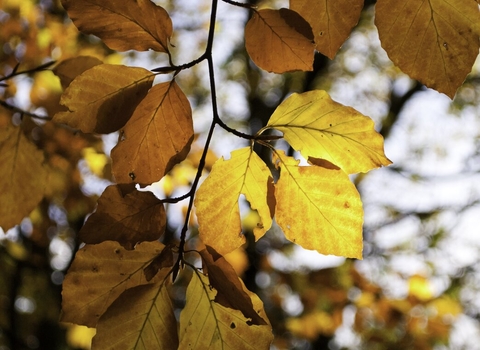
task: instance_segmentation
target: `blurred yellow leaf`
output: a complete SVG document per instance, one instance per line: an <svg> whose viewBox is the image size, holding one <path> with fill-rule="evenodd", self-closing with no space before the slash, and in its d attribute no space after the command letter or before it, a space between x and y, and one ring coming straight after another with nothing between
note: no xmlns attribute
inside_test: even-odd
<svg viewBox="0 0 480 350"><path fill-rule="evenodd" d="M135 110L132 117L121 132L119 143L115 146L111 153L113 173L117 182L124 183L129 183L133 182L145 184L150 184L159 180L178 163L185 159L190 149L194 134L193 127L192 113L189 101L175 81L155 85L148 93Z"/></svg>
<svg viewBox="0 0 480 350"><path fill-rule="evenodd" d="M275 196L276 200L275 217L276 221L283 231L287 239L307 249L316 250L320 253L361 259L363 243L362 227L363 223L363 210L359 194L346 173L340 170L316 166L298 166L298 161L291 157L287 157L283 151L275 151L274 156L274 162L281 171L279 179L275 185Z"/></svg>
<svg viewBox="0 0 480 350"><path fill-rule="evenodd" d="M457 316L463 312L462 306L459 301L445 295L440 297L429 302L428 306L435 308L439 315L444 316L446 315Z"/></svg>
<svg viewBox="0 0 480 350"><path fill-rule="evenodd" d="M374 122L354 109L333 101L325 91L316 90L299 94L293 94L279 105L268 122L267 127L274 128L284 133L285 138L293 148L301 152L306 159L310 157L326 159L339 167L349 174L360 172L366 172L374 168L392 163L385 157L383 149L383 137L374 130Z"/></svg>
<svg viewBox="0 0 480 350"><path fill-rule="evenodd" d="M66 339L69 346L78 349L91 349L91 343L92 339L96 332L96 329L83 326L79 325L70 325L67 329Z"/></svg>
<svg viewBox="0 0 480 350"><path fill-rule="evenodd" d="M123 51L130 50L146 51L150 49L161 52L168 52L168 43L173 31L172 22L167 12L161 7L149 0L124 1L106 0L62 0L62 4L75 25L84 33L99 36L111 50Z"/></svg>
<svg viewBox="0 0 480 350"><path fill-rule="evenodd" d="M211 172L198 190L195 199L196 213L199 225L200 237L205 244L212 247L221 254L229 253L239 247L246 241L242 233L239 206L238 202L240 194L244 194L253 209L257 210L261 220L254 229L256 239L260 238L272 225L272 214L267 199L271 182L271 174L267 166L255 152L249 147L232 151L230 160L219 159L214 165Z"/></svg>
<svg viewBox="0 0 480 350"><path fill-rule="evenodd" d="M245 29L245 41L246 49L253 62L261 68L270 72L281 73L298 70L309 71L313 69L314 46L313 38L313 34L309 24L297 13L288 9L272 10L274 9L264 9L254 12Z"/></svg>
<svg viewBox="0 0 480 350"><path fill-rule="evenodd" d="M103 176L105 166L108 162L109 158L103 153L99 153L92 147L87 147L82 150L83 156L91 172L99 177Z"/></svg>
<svg viewBox="0 0 480 350"><path fill-rule="evenodd" d="M425 301L429 300L433 298L433 289L431 283L424 276L415 275L410 278L408 282L409 286L409 294L414 296L420 300Z"/></svg>
<svg viewBox="0 0 480 350"><path fill-rule="evenodd" d="M121 129L130 118L136 107L145 96L152 85L154 76L151 72L145 69L105 64L99 64L87 70L75 78L64 92L61 98L60 103L68 108L67 112L56 113L53 120L58 123L63 123L87 133L108 133Z"/></svg>
<svg viewBox="0 0 480 350"><path fill-rule="evenodd" d="M323 335L332 336L336 328L336 326L332 318L328 313L321 311L315 311L297 318L291 318L286 321L286 325L287 329L295 335L295 336L305 338L313 341L318 338L319 335Z"/></svg>
<svg viewBox="0 0 480 350"><path fill-rule="evenodd" d="M401 69L412 78L418 80L427 86L444 93L452 98L471 70L479 51L480 21L480 15L478 4L471 0L437 0L404 2L395 0L380 0L376 2L375 15L375 23L378 29L382 46L386 51L391 60Z"/></svg>
<svg viewBox="0 0 480 350"><path fill-rule="evenodd" d="M334 1L322 0L315 1L307 0L290 0L290 8L300 14L311 26L314 34L316 49L331 59L333 59L341 46L349 36L352 29L358 22L364 4L364 0L338 0Z"/></svg>

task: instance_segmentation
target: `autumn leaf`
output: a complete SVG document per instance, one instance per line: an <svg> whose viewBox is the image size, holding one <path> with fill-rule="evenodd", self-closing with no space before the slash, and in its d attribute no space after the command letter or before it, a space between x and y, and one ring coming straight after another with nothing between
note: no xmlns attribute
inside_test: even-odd
<svg viewBox="0 0 480 350"><path fill-rule="evenodd" d="M307 249L316 250L322 254L327 254L362 259L362 238L363 210L360 195L346 173L339 169L316 166L298 166L299 161L285 155L283 151L275 151L274 156L274 162L280 170L280 177L275 186L276 207L275 214L276 221L283 231L287 239Z"/></svg>
<svg viewBox="0 0 480 350"><path fill-rule="evenodd" d="M195 272L187 289L186 304L180 315L180 340L179 349L201 350L206 349L250 349L255 350L268 349L273 338L270 325L250 325L248 320L240 311L228 308L214 301L217 292L210 284L208 278L201 273ZM255 310L262 310L261 316L264 312L262 303L256 295L246 291L252 301Z"/></svg>
<svg viewBox="0 0 480 350"><path fill-rule="evenodd" d="M479 5L472 0L446 0L412 1L404 2L393 0L380 0L376 2L375 15L375 23L378 29L382 46L386 51L391 60L404 72L412 78L453 98L456 91L471 70L479 51L480 21Z"/></svg>
<svg viewBox="0 0 480 350"><path fill-rule="evenodd" d="M167 12L161 7L149 0L124 1L106 0L62 0L62 4L73 22L82 33L95 35L102 39L109 48L120 51L132 50L145 51L152 49L159 52L168 52L168 43L173 31L172 22Z"/></svg>
<svg viewBox="0 0 480 350"><path fill-rule="evenodd" d="M164 246L157 241L140 243L132 250L125 250L118 242L106 241L96 245L86 245L76 253L74 261L68 271L63 283L62 300L63 314L60 321L81 324L90 327L95 327L99 318L107 309L125 290L140 285L148 284L144 274L143 269L160 253ZM159 274L149 282L154 283L162 279L165 275Z"/></svg>
<svg viewBox="0 0 480 350"><path fill-rule="evenodd" d="M267 127L274 128L284 133L285 138L293 148L299 151L307 159L311 157L325 159L335 164L349 174L368 171L383 165L388 165L392 162L386 158L383 151L383 137L374 130L374 122L354 109L340 104L332 100L326 92L321 90L315 90L299 94L294 93L279 105L268 122Z"/></svg>
<svg viewBox="0 0 480 350"><path fill-rule="evenodd" d="M150 90L145 98L138 106L123 130L118 144L112 151L113 173L117 182L123 183L132 182L148 184L158 181L176 164L185 159L190 149L194 134L191 108L188 100L175 81L157 84Z"/></svg>
<svg viewBox="0 0 480 350"><path fill-rule="evenodd" d="M37 205L42 200L47 184L47 179L48 173L44 164L44 157L43 152L39 150L25 137L21 128L11 126L7 126L0 129L0 171L3 177L0 183L0 191L2 203L0 206L0 225L5 231L20 223L22 219L28 215Z"/></svg>
<svg viewBox="0 0 480 350"><path fill-rule="evenodd" d="M110 350L161 349L167 350L177 349L178 345L177 325L172 304L168 293L166 283L151 284L136 286L125 291L108 309L102 316L97 325L97 333L92 342L92 349Z"/></svg>
<svg viewBox="0 0 480 350"><path fill-rule="evenodd" d="M63 123L73 128L77 128L86 133L109 133L121 129L129 119L137 106L147 93L153 83L154 75L146 69L135 67L128 67L119 65L101 64L86 71L73 80L61 97L60 103L68 108L68 112L61 112L56 114L53 119L56 123Z"/></svg>
<svg viewBox="0 0 480 350"><path fill-rule="evenodd" d="M281 73L298 70L309 71L313 70L314 47L313 34L309 24L297 13L288 9L272 10L274 9L265 9L254 12L245 29L245 43L247 52L255 64L261 68L270 72Z"/></svg>
<svg viewBox="0 0 480 350"><path fill-rule="evenodd" d="M98 206L95 212L86 221L79 234L80 239L87 244L95 244L109 240L118 241L125 249L133 249L136 243L144 241L153 241L159 239L164 231L166 223L166 215L163 203L150 192L136 190L134 184L109 185L98 200Z"/></svg>
<svg viewBox="0 0 480 350"><path fill-rule="evenodd" d="M221 254L226 254L241 246L245 241L242 231L238 201L240 194L244 194L252 209L257 210L261 219L254 231L256 239L260 238L272 225L272 216L267 201L268 187L272 180L270 171L266 165L256 153L249 147L232 151L230 160L220 159L214 164L211 173L198 189L195 199L196 213L199 225L200 237L205 244L212 247Z"/></svg>
<svg viewBox="0 0 480 350"><path fill-rule="evenodd" d="M61 62L52 70L54 74L60 78L61 85L64 90L67 88L74 79L76 77L85 71L98 65L102 64L102 61L97 58L89 56L79 56L72 58L68 59Z"/></svg>
<svg viewBox="0 0 480 350"><path fill-rule="evenodd" d="M363 6L364 0L339 0L335 1L321 0L317 1L305 0L290 0L290 8L298 13L311 25L314 35L316 50L322 53L331 59L333 59L341 46L349 36L354 26L358 23Z"/></svg>

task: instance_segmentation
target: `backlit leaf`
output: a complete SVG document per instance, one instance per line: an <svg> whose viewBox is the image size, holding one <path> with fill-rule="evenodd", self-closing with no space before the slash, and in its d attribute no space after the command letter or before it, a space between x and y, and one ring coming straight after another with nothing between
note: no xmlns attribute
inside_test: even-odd
<svg viewBox="0 0 480 350"><path fill-rule="evenodd" d="M217 291L211 286L207 277L197 272L193 276L187 289L186 304L180 315L180 342L179 349L203 350L208 349L212 350L221 349L250 349L255 350L268 349L273 338L270 325L250 325L248 319L239 311L228 308L214 301ZM264 313L262 303L256 295L246 290L252 300L254 308L258 312Z"/></svg>
<svg viewBox="0 0 480 350"><path fill-rule="evenodd" d="M0 183L0 194L2 205L0 205L0 225L5 231L20 223L23 218L27 216L37 205L42 200L47 183L47 171L44 165L44 156L42 152L24 136L20 127L7 126L0 129L0 172L2 176Z"/></svg>
<svg viewBox="0 0 480 350"><path fill-rule="evenodd" d="M472 0L411 0L407 1L385 0L379 0L376 4L375 24L377 26L382 46L392 61L409 76L420 81L427 86L435 89L453 98L457 89L464 81L479 53L480 15L478 4Z"/></svg>
<svg viewBox="0 0 480 350"><path fill-rule="evenodd" d="M270 72L281 73L298 70L309 71L313 69L314 45L313 34L309 24L297 13L288 9L272 10L274 9L265 9L254 12L245 29L245 43L248 54L255 63L259 67Z"/></svg>
<svg viewBox="0 0 480 350"><path fill-rule="evenodd" d="M290 0L290 8L300 14L311 26L315 37L316 50L322 53L331 59L333 59L339 49L351 33L352 28L358 23L363 6L364 0L338 0L334 1L322 0L315 1L307 0Z"/></svg>
<svg viewBox="0 0 480 350"><path fill-rule="evenodd" d="M92 34L101 38L110 49L121 51L131 50L144 51L151 49L161 52L168 52L168 42L173 30L171 19L166 11L149 0L122 1L110 0L62 0L62 4L75 25L85 34Z"/></svg>
<svg viewBox="0 0 480 350"><path fill-rule="evenodd" d="M275 213L276 221L283 231L287 239L307 249L316 250L322 254L327 254L362 259L362 235L363 213L362 205L359 194L346 173L340 170L318 166L298 166L298 161L291 157L287 157L282 151L277 151L274 155L274 162L281 170L279 179L275 186L275 196L277 201Z"/></svg>
<svg viewBox="0 0 480 350"><path fill-rule="evenodd" d="M123 130L118 145L112 150L113 172L117 182L125 183L133 181L137 183L148 184L158 181L176 164L184 160L188 153L194 136L193 130L192 111L188 100L176 82L172 81L156 85L150 90L145 98L138 106Z"/></svg>
<svg viewBox="0 0 480 350"><path fill-rule="evenodd" d="M220 159L214 164L211 172L198 190L195 199L196 213L199 225L200 237L205 244L212 247L221 254L225 254L234 250L246 242L242 233L239 206L238 202L240 194L244 194L252 209L257 210L261 219L254 231L256 239L260 238L272 225L272 215L267 203L268 185L272 182L270 170L261 159L249 146L232 152L229 160Z"/></svg>
<svg viewBox="0 0 480 350"><path fill-rule="evenodd" d="M68 59L61 62L52 70L54 74L60 78L61 84L64 91L76 77L85 71L98 65L102 64L102 61L97 58L89 56L80 56Z"/></svg>
<svg viewBox="0 0 480 350"><path fill-rule="evenodd" d="M90 327L95 327L99 318L107 309L125 290L139 285L148 284L144 274L143 269L160 253L164 246L157 241L141 243L136 246L134 250L126 250L116 242L106 241L96 245L86 245L76 253L75 258L63 282L62 301L62 314L61 321L81 324ZM162 274L159 274L149 282L154 283L162 279Z"/></svg>
<svg viewBox="0 0 480 350"><path fill-rule="evenodd" d="M383 149L383 137L374 130L374 122L354 109L340 104L332 100L326 92L321 90L315 90L300 94L293 94L279 105L271 117L267 126L283 132L285 138L293 148L301 152L306 159L310 157L326 159L338 166L348 173L366 172L374 168L392 163L385 157Z"/></svg>
<svg viewBox="0 0 480 350"><path fill-rule="evenodd" d="M136 243L144 241L153 241L159 239L165 229L166 221L166 215L163 203L150 192L137 191L134 184L121 184L108 186L98 200L98 206L95 212L88 219L79 234L80 239L87 244L96 244L108 240L118 241L125 249L133 249Z"/></svg>
<svg viewBox="0 0 480 350"><path fill-rule="evenodd" d="M156 349L163 350L177 349L178 345L177 325L172 304L165 283L155 283L157 284L142 285L126 290L108 309L100 319L97 326L97 335L93 338L92 349L107 350L143 350Z"/></svg>
<svg viewBox="0 0 480 350"><path fill-rule="evenodd" d="M153 83L154 75L146 69L134 67L129 67L118 65L102 64L93 67L75 78L64 92L61 98L60 103L68 108L67 112L56 113L53 120L59 123L63 123L87 133L110 133L123 127L129 119L137 106L147 93Z"/></svg>

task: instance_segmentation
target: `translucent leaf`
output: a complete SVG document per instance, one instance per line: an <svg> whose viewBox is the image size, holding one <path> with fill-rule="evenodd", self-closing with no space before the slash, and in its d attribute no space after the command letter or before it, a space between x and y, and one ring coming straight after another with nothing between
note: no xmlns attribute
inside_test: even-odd
<svg viewBox="0 0 480 350"><path fill-rule="evenodd" d="M60 78L61 84L64 91L76 77L85 71L98 65L102 64L102 61L94 57L88 56L80 56L68 59L61 62L52 70L54 74Z"/></svg>
<svg viewBox="0 0 480 350"><path fill-rule="evenodd" d="M273 338L270 325L250 325L248 319L239 311L228 308L214 301L217 292L210 284L206 276L197 272L193 276L187 289L186 304L180 315L180 342L179 349L203 350L208 349L212 350L221 349L250 349L255 350L268 349ZM256 295L246 290L252 301L255 311L263 310L263 304Z"/></svg>
<svg viewBox="0 0 480 350"><path fill-rule="evenodd" d="M259 67L270 72L281 73L298 70L309 71L313 69L314 47L313 34L309 24L296 12L286 9L275 10L271 9L265 9L254 12L245 29L245 43L248 54L255 63Z"/></svg>
<svg viewBox="0 0 480 350"><path fill-rule="evenodd" d="M154 76L151 72L142 68L135 68L118 65L102 64L89 69L75 78L64 92L61 98L60 103L68 108L67 112L56 113L53 120L59 123L63 123L87 133L108 133L118 130L125 125L140 102L145 96L152 85Z"/></svg>
<svg viewBox="0 0 480 350"><path fill-rule="evenodd" d="M374 168L392 163L385 157L383 149L383 137L374 130L374 122L354 109L340 104L332 100L326 92L321 90L315 90L300 94L293 94L279 105L266 125L283 132L285 138L293 148L301 152L306 159L310 157L326 159L338 166L348 173L366 172Z"/></svg>
<svg viewBox="0 0 480 350"><path fill-rule="evenodd" d="M246 241L242 233L239 206L238 202L240 194L244 194L253 209L258 211L261 221L254 230L256 239L260 238L272 225L272 214L267 201L267 197L272 180L270 171L266 165L261 159L249 146L232 152L230 160L219 159L214 165L210 174L197 191L195 199L196 213L199 225L200 237L205 244L212 247L221 254L225 254L234 250L239 247Z"/></svg>
<svg viewBox="0 0 480 350"><path fill-rule="evenodd" d="M315 1L307 0L290 0L290 8L300 14L311 25L314 35L316 50L322 53L331 59L333 59L341 46L349 36L354 26L358 23L364 2L363 0L338 0L334 1L322 0Z"/></svg>
<svg viewBox="0 0 480 350"><path fill-rule="evenodd" d="M125 291L108 309L100 319L97 326L97 333L92 342L92 349L107 350L139 350L162 349L166 350L177 349L178 345L177 325L172 304L165 284L160 283L134 287Z"/></svg>
<svg viewBox="0 0 480 350"><path fill-rule="evenodd" d="M435 89L453 98L457 89L464 81L479 53L480 15L478 4L471 0L437 0L423 1L411 0L407 1L385 0L379 0L376 4L375 24L377 26L382 46L392 61L409 76L420 81L427 86Z"/></svg>
<svg viewBox="0 0 480 350"><path fill-rule="evenodd" d="M123 130L118 144L112 151L113 173L117 182L125 183L133 181L137 183L148 184L158 181L176 164L184 160L188 153L193 139L193 128L192 113L189 101L176 83L172 81L156 85L150 90L145 98L138 106Z"/></svg>
<svg viewBox="0 0 480 350"><path fill-rule="evenodd" d="M107 309L125 290L139 285L148 284L144 274L143 270L165 247L157 241L138 244L134 250L126 250L116 242L107 241L96 245L86 245L76 253L75 258L63 282L62 301L62 314L61 321L81 324L90 327L95 327L99 318ZM149 282L154 283L162 279L162 274L159 274Z"/></svg>
<svg viewBox="0 0 480 350"><path fill-rule="evenodd" d="M168 52L168 43L173 31L171 19L166 11L149 0L122 1L110 0L62 0L62 4L70 17L79 30L86 34L92 34L101 38L110 49L121 51L131 50L144 51L151 49L161 52Z"/></svg>
<svg viewBox="0 0 480 350"><path fill-rule="evenodd" d="M0 171L2 175L2 179L0 182L0 194L1 198L0 213L0 225L5 231L20 223L22 219L30 214L30 213L42 199L47 185L47 177L48 173L44 165L44 156L42 152L23 135L23 131L18 127L8 126L0 129Z"/></svg>
<svg viewBox="0 0 480 350"><path fill-rule="evenodd" d="M88 244L96 244L108 240L118 241L125 249L133 249L136 243L144 241L153 241L159 239L164 231L166 223L166 215L163 203L150 192L141 192L135 189L135 184L125 184L121 185L114 185L108 186L98 200L98 205L96 211L89 217L79 233L80 240Z"/></svg>
<svg viewBox="0 0 480 350"><path fill-rule="evenodd" d="M287 239L307 249L316 250L320 253L362 259L362 240L363 210L359 194L346 173L339 169L316 166L298 166L298 161L291 157L287 157L282 151L277 151L274 155L274 163L281 169L280 177L275 186L276 207L275 216L276 221L283 231Z"/></svg>

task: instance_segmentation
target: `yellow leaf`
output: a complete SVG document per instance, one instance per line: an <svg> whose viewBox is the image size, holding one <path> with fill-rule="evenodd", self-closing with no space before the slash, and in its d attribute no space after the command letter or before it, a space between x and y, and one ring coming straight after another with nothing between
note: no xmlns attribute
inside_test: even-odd
<svg viewBox="0 0 480 350"><path fill-rule="evenodd" d="M43 198L46 186L47 178L47 171L44 165L44 156L42 152L24 136L22 130L18 127L8 126L0 129L0 172L2 176L0 183L0 225L5 231L20 223L23 218L29 215L29 214Z"/></svg>
<svg viewBox="0 0 480 350"><path fill-rule="evenodd" d="M309 339L311 342L318 338L319 335L324 334L322 335L332 336L337 326L334 321L331 315L323 311L313 311L302 316L298 318L291 318L286 321L286 328L296 336Z"/></svg>
<svg viewBox="0 0 480 350"><path fill-rule="evenodd" d="M307 159L311 157L325 159L335 164L349 174L360 172L366 172L374 168L392 163L385 157L383 149L383 137L374 130L374 122L354 109L333 101L325 91L315 90L300 94L293 94L279 105L268 122L267 127L274 128L283 132L286 140Z"/></svg>
<svg viewBox="0 0 480 350"><path fill-rule="evenodd" d="M166 223L166 215L163 203L150 192L141 192L135 189L135 184L109 185L98 200L98 205L96 211L89 217L79 233L80 240L88 244L96 244L104 241L111 240L118 242L127 249L132 249L138 242L158 240L164 231Z"/></svg>
<svg viewBox="0 0 480 350"><path fill-rule="evenodd" d="M112 151L112 163L113 173L117 182L125 183L133 181L137 183L150 184L159 180L176 164L184 160L188 153L194 136L193 130L192 111L188 100L176 82L172 81L155 85L135 110L132 117L121 132L121 136L118 144Z"/></svg>
<svg viewBox="0 0 480 350"><path fill-rule="evenodd" d="M62 4L75 25L84 33L96 35L102 39L108 47L113 50L124 51L129 50L146 51L150 49L161 52L168 52L168 43L173 31L171 19L166 11L149 0L124 1L108 0L62 0Z"/></svg>
<svg viewBox="0 0 480 350"><path fill-rule="evenodd" d="M61 62L53 69L53 73L60 78L61 84L64 91L76 77L85 71L98 65L102 64L102 61L97 58L89 56L80 56L68 59Z"/></svg>
<svg viewBox="0 0 480 350"><path fill-rule="evenodd" d="M187 289L186 304L180 315L180 342L179 349L202 350L207 349L211 350L222 349L250 349L255 350L268 349L273 338L270 325L261 325L249 324L247 318L239 311L228 308L214 301L216 291L210 284L206 276L197 272L193 276ZM255 294L248 292L256 311L263 310L263 304Z"/></svg>
<svg viewBox="0 0 480 350"><path fill-rule="evenodd" d="M254 231L256 239L260 238L272 225L272 215L267 202L267 196L269 192L269 184L272 180L270 171L266 165L249 146L232 152L229 160L220 159L214 164L210 174L197 191L195 200L196 212L199 225L200 237L205 244L212 247L221 254L226 254L241 246L245 241L242 231L238 201L240 194L244 194L253 209L257 210L261 219Z"/></svg>
<svg viewBox="0 0 480 350"><path fill-rule="evenodd" d="M409 280L409 294L414 296L420 300L425 301L429 300L433 298L433 289L431 283L425 277L417 275L413 275Z"/></svg>
<svg viewBox="0 0 480 350"><path fill-rule="evenodd" d="M62 312L61 321L81 324L90 327L95 327L99 318L116 299L126 290L133 287L150 283L146 280L143 269L163 250L164 246L157 241L138 244L134 250L125 250L117 242L107 241L94 245L86 245L76 253L75 258L63 282L62 301ZM149 282L154 283L162 279L163 275L159 274Z"/></svg>
<svg viewBox="0 0 480 350"><path fill-rule="evenodd" d="M92 348L102 350L144 350L153 349L166 350L177 349L178 345L177 325L172 304L165 283L155 283L157 284L142 285L126 290L108 309L100 319L97 326L97 333L93 339Z"/></svg>
<svg viewBox="0 0 480 350"><path fill-rule="evenodd" d="M427 86L435 89L453 98L457 89L463 82L470 71L479 51L480 19L479 5L472 0L429 0L413 1L379 0L376 4L375 24L377 26L382 46L386 51L392 61L409 76L420 81Z"/></svg>
<svg viewBox="0 0 480 350"><path fill-rule="evenodd" d="M359 194L355 187L350 181L348 175L341 170L325 168L320 166L298 166L298 161L291 157L286 157L283 151L277 151L274 155L274 162L281 171L279 180L275 185L276 208L275 213L276 221L283 231L287 239L307 249L316 250L320 253L362 259L362 235L363 213L362 205Z"/></svg>
<svg viewBox="0 0 480 350"><path fill-rule="evenodd" d="M68 108L68 112L60 112L53 117L54 122L63 123L87 133L108 133L121 129L129 119L137 106L147 93L153 83L154 75L146 69L104 64L100 64L84 72L75 78L64 92L61 98L60 103Z"/></svg>
<svg viewBox="0 0 480 350"><path fill-rule="evenodd" d="M338 0L334 1L322 0L317 1L305 0L290 0L290 8L300 14L311 26L314 34L316 49L331 59L333 59L341 46L349 36L353 27L357 24L364 4L364 0Z"/></svg>
<svg viewBox="0 0 480 350"><path fill-rule="evenodd" d="M104 173L104 169L107 163L109 158L104 153L100 153L96 151L94 147L87 147L82 150L82 154L91 172L99 177L102 177Z"/></svg>
<svg viewBox="0 0 480 350"><path fill-rule="evenodd" d="M66 338L68 345L76 349L90 349L92 339L96 332L96 330L88 327L77 325L68 325L66 336Z"/></svg>
<svg viewBox="0 0 480 350"><path fill-rule="evenodd" d="M247 51L252 60L261 68L273 73L281 73L298 70L309 71L313 69L314 46L313 38L313 34L309 24L297 13L291 10L285 9L276 10L270 9L255 11L247 24L245 30L245 43Z"/></svg>

